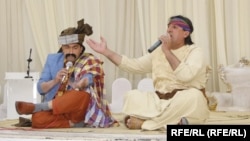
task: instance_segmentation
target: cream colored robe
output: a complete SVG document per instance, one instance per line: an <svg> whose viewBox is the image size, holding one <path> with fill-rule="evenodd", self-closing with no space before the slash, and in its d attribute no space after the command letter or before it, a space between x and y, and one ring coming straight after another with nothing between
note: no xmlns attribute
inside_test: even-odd
<svg viewBox="0 0 250 141"><path fill-rule="evenodd" d="M118 67L126 71L136 73L152 73L152 77L154 85L155 90L164 93L170 92L175 89L185 89L185 90L177 92L175 96L169 100L165 100L159 99L155 93L149 92L144 92L137 90L133 90L128 92L125 97L124 105L123 110L124 114L128 115L132 115L146 120L142 125L142 129L149 130L164 129L169 124L177 124L182 117L186 117L191 125L192 124L203 123L209 115L209 111L206 99L202 93L199 89L204 88L207 80L206 65L203 54L201 48L197 47L193 45L187 45L175 50L171 50L178 58L181 62L174 72L165 57L160 47L153 52L139 58L134 59L130 59L124 55L122 58L122 62Z"/></svg>

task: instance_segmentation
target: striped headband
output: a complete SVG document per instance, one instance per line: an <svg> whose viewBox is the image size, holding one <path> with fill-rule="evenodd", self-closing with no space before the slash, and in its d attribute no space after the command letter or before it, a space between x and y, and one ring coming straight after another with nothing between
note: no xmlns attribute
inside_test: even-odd
<svg viewBox="0 0 250 141"><path fill-rule="evenodd" d="M170 20L169 24L173 24L181 27L182 29L183 27L183 30L191 32L191 29L187 22L186 23L183 19L179 18L175 18L171 20Z"/></svg>

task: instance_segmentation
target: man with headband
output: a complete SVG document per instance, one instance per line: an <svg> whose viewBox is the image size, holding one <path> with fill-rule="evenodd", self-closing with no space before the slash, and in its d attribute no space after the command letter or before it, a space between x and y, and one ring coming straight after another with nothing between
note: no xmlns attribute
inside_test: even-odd
<svg viewBox="0 0 250 141"><path fill-rule="evenodd" d="M85 24L83 19L78 22L77 28L73 27L70 27L62 31L58 40L61 46L58 53L48 55L46 62L37 86L38 92L44 96L44 102L35 104L21 101L16 101L16 110L20 115L25 114L25 115L32 114L32 118L31 119L33 128L57 128L80 127L110 127L117 123L115 119L111 115L107 102L104 98L104 74L102 66L103 62L93 55L89 53L85 53L85 48L83 44L85 35L89 36L93 33L92 28L89 24Z"/></svg>
<svg viewBox="0 0 250 141"><path fill-rule="evenodd" d="M155 90L155 92L144 92L137 90L132 90L126 93L123 110L125 115L124 122L128 129L156 130L161 129L165 130L167 124L199 124L204 122L209 116L208 102L205 95L205 88L207 79L207 75L205 59L200 47L196 47L192 41L191 34L193 31L193 26L191 21L184 16L178 15L170 18L166 32L166 34L160 36L159 39L162 43L161 47L157 48L151 53L138 58L129 58L123 55L118 54L108 48L105 39L101 37L101 42L99 43L91 39L87 40L87 44L95 51L105 56L121 69L122 69L128 72L141 74L146 73L151 73Z"/></svg>

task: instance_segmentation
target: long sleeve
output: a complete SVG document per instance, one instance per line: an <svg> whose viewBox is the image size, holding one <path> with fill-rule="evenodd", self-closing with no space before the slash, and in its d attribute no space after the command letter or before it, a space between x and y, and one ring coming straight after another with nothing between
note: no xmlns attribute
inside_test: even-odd
<svg viewBox="0 0 250 141"><path fill-rule="evenodd" d="M41 75L37 84L37 89L40 94L45 96L45 99L43 100L47 101L52 100L55 95L59 87L59 84L54 86L51 90L46 93L45 94L41 88L41 84L44 82L50 81L50 80L54 79L54 78L59 70L62 68L63 68L63 64L64 56L62 53L58 53L56 54L49 54L47 57L46 62L43 69L41 73Z"/></svg>
<svg viewBox="0 0 250 141"><path fill-rule="evenodd" d="M135 58L131 59L126 56L123 55L122 57L122 61L120 65L118 67L123 70L128 72L139 73L139 74L146 73L151 73L152 69L152 58L151 54L146 54L148 55L145 55L139 58Z"/></svg>

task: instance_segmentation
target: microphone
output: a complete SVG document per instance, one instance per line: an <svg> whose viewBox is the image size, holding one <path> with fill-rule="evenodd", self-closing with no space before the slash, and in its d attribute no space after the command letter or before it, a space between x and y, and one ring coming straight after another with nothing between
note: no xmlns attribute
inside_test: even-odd
<svg viewBox="0 0 250 141"><path fill-rule="evenodd" d="M156 48L160 46L162 43L159 39L158 41L153 44L148 50L149 53L153 52Z"/></svg>
<svg viewBox="0 0 250 141"><path fill-rule="evenodd" d="M70 61L69 60L66 64L66 69L69 70L69 68L73 66L73 63ZM64 79L67 77L65 76L64 75L61 82L64 82Z"/></svg>

